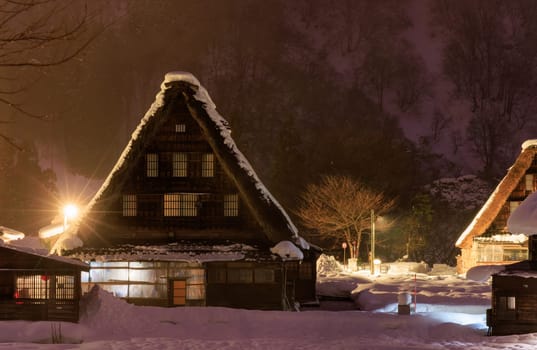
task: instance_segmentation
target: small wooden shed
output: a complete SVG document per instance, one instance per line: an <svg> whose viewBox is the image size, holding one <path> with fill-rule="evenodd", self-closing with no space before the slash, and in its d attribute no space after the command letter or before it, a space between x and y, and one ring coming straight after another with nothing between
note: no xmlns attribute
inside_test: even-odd
<svg viewBox="0 0 537 350"><path fill-rule="evenodd" d="M36 250L0 243L0 320L44 320L78 322L79 316L79 304L81 293L81 272L90 270L88 265L75 259L44 254Z"/></svg>
<svg viewBox="0 0 537 350"><path fill-rule="evenodd" d="M491 308L487 310L487 323L490 335L506 335L537 332L537 237L531 235L529 241L530 259L506 266L504 270L492 275L492 287Z"/></svg>

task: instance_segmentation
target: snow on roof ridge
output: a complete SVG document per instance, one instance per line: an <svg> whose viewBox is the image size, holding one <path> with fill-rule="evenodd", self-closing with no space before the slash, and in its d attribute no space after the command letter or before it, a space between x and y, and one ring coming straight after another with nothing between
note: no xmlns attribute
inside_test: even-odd
<svg viewBox="0 0 537 350"><path fill-rule="evenodd" d="M176 81L184 81L196 86L201 86L200 82L199 81L194 75L189 72L183 71L172 71L165 74L164 83Z"/></svg>
<svg viewBox="0 0 537 350"><path fill-rule="evenodd" d="M529 139L522 143L522 144L521 148L524 150L529 147L533 146L537 146L537 139Z"/></svg>

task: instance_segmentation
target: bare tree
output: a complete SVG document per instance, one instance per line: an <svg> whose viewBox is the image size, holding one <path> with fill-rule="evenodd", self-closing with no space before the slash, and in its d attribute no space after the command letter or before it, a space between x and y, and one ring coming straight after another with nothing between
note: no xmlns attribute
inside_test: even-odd
<svg viewBox="0 0 537 350"><path fill-rule="evenodd" d="M89 16L85 1L45 0L0 0L0 102L27 116L39 119L47 119L46 115L30 112L20 103L16 102L17 96L26 89L31 82L37 79L36 73L47 67L60 65L76 57L89 45L99 33L89 30L88 25ZM1 135L5 140L12 140L5 135ZM7 120L0 120L1 124Z"/></svg>
<svg viewBox="0 0 537 350"><path fill-rule="evenodd" d="M512 154L511 145L518 142L522 131L531 122L537 107L537 24L534 19L537 14L537 3L532 1L516 0L511 1L485 0L463 1L440 0L432 2L433 20L444 42L444 71L447 77L454 85L454 97L470 105L471 118L466 137L472 142L475 153L482 161L484 175L490 178L505 168L507 159L502 159L507 154Z"/></svg>
<svg viewBox="0 0 537 350"><path fill-rule="evenodd" d="M371 224L371 210L374 210L377 215L381 215L391 209L395 200L386 198L382 192L374 191L358 181L347 176L324 176L318 184L310 184L302 195L302 203L297 213L305 226L316 231L319 235L325 238L332 238L346 242L350 246L355 246L356 250L351 249L351 258L356 258L362 239L363 232L369 229Z"/></svg>

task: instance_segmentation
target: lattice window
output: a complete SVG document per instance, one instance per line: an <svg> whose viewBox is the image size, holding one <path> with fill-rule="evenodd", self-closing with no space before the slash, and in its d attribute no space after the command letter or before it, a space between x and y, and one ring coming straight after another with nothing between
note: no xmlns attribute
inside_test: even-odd
<svg viewBox="0 0 537 350"><path fill-rule="evenodd" d="M75 299L75 280L74 276L66 275L60 275L56 277L56 290L55 288L56 295L56 299Z"/></svg>
<svg viewBox="0 0 537 350"><path fill-rule="evenodd" d="M173 174L172 172L173 177L187 177L188 175L188 155L185 153L173 153Z"/></svg>
<svg viewBox="0 0 537 350"><path fill-rule="evenodd" d="M509 203L509 207L510 213L513 213L515 209L519 206L521 202L519 201L510 201Z"/></svg>
<svg viewBox="0 0 537 350"><path fill-rule="evenodd" d="M164 194L164 216L197 216L198 205L198 195L189 193L173 193L169 194Z"/></svg>
<svg viewBox="0 0 537 350"><path fill-rule="evenodd" d="M525 190L528 191L533 192L534 190L534 174L526 174L525 177Z"/></svg>
<svg viewBox="0 0 537 350"><path fill-rule="evenodd" d="M198 196L195 194L181 194L181 211L180 215L183 216L197 216L198 203L197 198Z"/></svg>
<svg viewBox="0 0 537 350"><path fill-rule="evenodd" d="M234 217L239 215L239 205L238 194L227 194L229 195L224 195L224 216L229 217Z"/></svg>
<svg viewBox="0 0 537 350"><path fill-rule="evenodd" d="M210 153L204 153L202 156L202 177L214 177L214 154Z"/></svg>
<svg viewBox="0 0 537 350"><path fill-rule="evenodd" d="M47 299L49 296L48 292L49 290L49 286L50 276L46 275L26 274L18 274L16 278L16 283L15 298L20 299Z"/></svg>
<svg viewBox="0 0 537 350"><path fill-rule="evenodd" d="M158 177L159 171L159 159L158 154L154 153L148 153L146 156L146 171L147 177Z"/></svg>
<svg viewBox="0 0 537 350"><path fill-rule="evenodd" d="M164 216L180 216L180 203L181 195L178 193L175 193L171 194L165 194L164 197Z"/></svg>
<svg viewBox="0 0 537 350"><path fill-rule="evenodd" d="M186 131L186 124L182 123L180 123L175 125L175 132L178 133L185 133Z"/></svg>
<svg viewBox="0 0 537 350"><path fill-rule="evenodd" d="M129 194L127 195L123 195L123 216L137 216L137 196L133 194Z"/></svg>

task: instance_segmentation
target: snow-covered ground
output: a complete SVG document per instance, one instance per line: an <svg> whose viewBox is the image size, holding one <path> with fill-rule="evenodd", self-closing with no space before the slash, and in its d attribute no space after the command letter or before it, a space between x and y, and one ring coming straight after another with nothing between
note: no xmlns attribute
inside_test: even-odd
<svg viewBox="0 0 537 350"><path fill-rule="evenodd" d="M97 289L85 297L83 315L79 323L0 321L0 349L109 349L113 350L130 349L375 349L379 350L412 349L476 349L537 349L537 333L499 337L486 337L485 312L490 302L490 285L486 282L476 282L451 274L413 273L410 265L398 264L389 269L387 273L373 277L366 272L346 272L333 260L325 257L319 268L319 293L325 296L350 296L355 302L323 301L320 307L308 307L299 312L261 311L206 307L162 308L130 305L106 292ZM397 310L398 300L408 292L413 303L416 295L417 312L407 315L398 315ZM60 334L64 344L49 344L53 335L58 339Z"/></svg>

